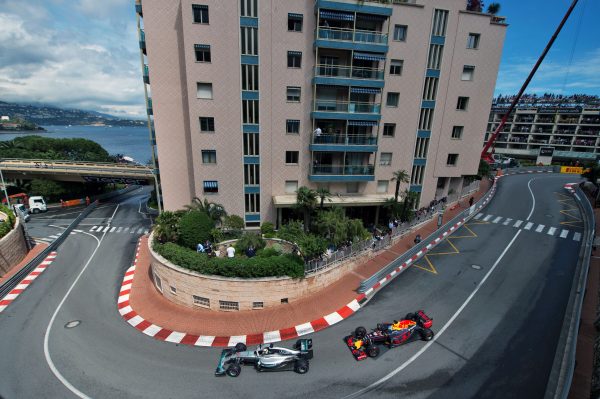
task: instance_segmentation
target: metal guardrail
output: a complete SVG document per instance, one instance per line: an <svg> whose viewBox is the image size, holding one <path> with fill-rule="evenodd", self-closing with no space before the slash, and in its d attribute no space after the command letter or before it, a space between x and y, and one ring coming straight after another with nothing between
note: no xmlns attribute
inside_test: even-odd
<svg viewBox="0 0 600 399"><path fill-rule="evenodd" d="M117 174L141 176L150 178L154 176L151 168L135 165L130 165L103 163L83 162L72 162L45 160L32 160L10 159L5 158L0 161L0 166L3 170L28 171L51 171L55 173L60 173L63 171L76 171L81 172L83 171L92 173L107 172Z"/></svg>
<svg viewBox="0 0 600 399"><path fill-rule="evenodd" d="M576 348L581 316L585 294L591 256L595 234L595 222L593 209L588 199L581 189L577 187L574 194L575 200L583 215L584 227L584 234L577 267L571 290L563 325L547 387L544 397L550 399L568 399L576 363Z"/></svg>
<svg viewBox="0 0 600 399"><path fill-rule="evenodd" d="M73 229L98 206L98 202L96 201L87 207L83 211L63 232L60 236L56 239L45 249L41 252L16 273L0 286L0 298L4 298L12 289L18 285L20 281L39 265L48 255L51 252L57 249L62 242L68 237Z"/></svg>

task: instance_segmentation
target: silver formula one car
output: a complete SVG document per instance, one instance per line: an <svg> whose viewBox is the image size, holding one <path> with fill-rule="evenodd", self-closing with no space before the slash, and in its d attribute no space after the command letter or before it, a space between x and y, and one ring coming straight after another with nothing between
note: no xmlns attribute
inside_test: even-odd
<svg viewBox="0 0 600 399"><path fill-rule="evenodd" d="M253 365L257 371L274 371L293 370L299 374L304 374L308 372L309 368L309 361L313 356L312 343L312 339L299 339L292 349L263 344L258 346L254 351L248 350L245 344L239 343L233 348L224 349L221 354L218 365L215 372L215 376L222 376L226 374L232 377L237 377L241 371L241 365Z"/></svg>

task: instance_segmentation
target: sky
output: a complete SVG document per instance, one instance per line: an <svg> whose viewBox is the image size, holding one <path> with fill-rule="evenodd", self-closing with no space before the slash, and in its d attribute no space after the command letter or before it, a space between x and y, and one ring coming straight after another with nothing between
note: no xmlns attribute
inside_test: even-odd
<svg viewBox="0 0 600 399"><path fill-rule="evenodd" d="M125 118L141 118L145 116L144 98L134 4L134 0L0 0L0 100L27 103L38 103L97 111ZM527 92L541 94L548 92L559 94L579 93L600 95L600 27L596 20L600 12L600 0L580 0L578 5L530 85ZM516 94L570 4L572 0L500 0L501 9L498 15L507 17L508 26L495 94Z"/></svg>

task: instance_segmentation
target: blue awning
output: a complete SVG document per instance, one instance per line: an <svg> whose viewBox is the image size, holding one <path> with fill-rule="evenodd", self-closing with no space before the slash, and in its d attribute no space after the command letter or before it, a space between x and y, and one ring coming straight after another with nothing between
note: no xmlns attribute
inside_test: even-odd
<svg viewBox="0 0 600 399"><path fill-rule="evenodd" d="M302 52L298 51L288 51L288 55L302 55Z"/></svg>
<svg viewBox="0 0 600 399"><path fill-rule="evenodd" d="M386 58L384 54L364 53L358 52L354 52L353 57L355 59L365 60L374 61L385 61Z"/></svg>
<svg viewBox="0 0 600 399"><path fill-rule="evenodd" d="M295 19L303 20L303 14L295 13L288 13L288 18Z"/></svg>
<svg viewBox="0 0 600 399"><path fill-rule="evenodd" d="M204 186L204 189L217 188L218 188L218 181L205 181L203 182Z"/></svg>
<svg viewBox="0 0 600 399"><path fill-rule="evenodd" d="M351 87L351 93L366 94L378 94L382 91L381 90L380 88L371 88L355 87Z"/></svg>
<svg viewBox="0 0 600 399"><path fill-rule="evenodd" d="M348 122L348 126L377 126L378 122L376 121L365 121L351 120L349 121Z"/></svg>
<svg viewBox="0 0 600 399"><path fill-rule="evenodd" d="M194 45L195 49L210 49L210 45L204 44L196 44Z"/></svg>
<svg viewBox="0 0 600 399"><path fill-rule="evenodd" d="M322 18L334 20L349 21L354 21L354 14L352 13L348 13L332 11L327 11L321 10L320 13L320 17Z"/></svg>
<svg viewBox="0 0 600 399"><path fill-rule="evenodd" d="M389 17L384 15L366 14L357 14L357 19L365 20L380 21L384 21Z"/></svg>

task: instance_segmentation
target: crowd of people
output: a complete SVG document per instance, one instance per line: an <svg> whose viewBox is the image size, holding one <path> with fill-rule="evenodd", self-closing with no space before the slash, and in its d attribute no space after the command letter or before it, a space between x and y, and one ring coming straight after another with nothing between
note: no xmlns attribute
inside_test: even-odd
<svg viewBox="0 0 600 399"><path fill-rule="evenodd" d="M565 106L584 106L587 108L600 108L600 97L596 95L580 94L563 95L559 94L545 93L541 95L524 93L519 101L519 105L527 105L544 107L545 106L552 106L556 107ZM506 96L500 95L492 101L494 106L509 105L514 100L515 95Z"/></svg>

